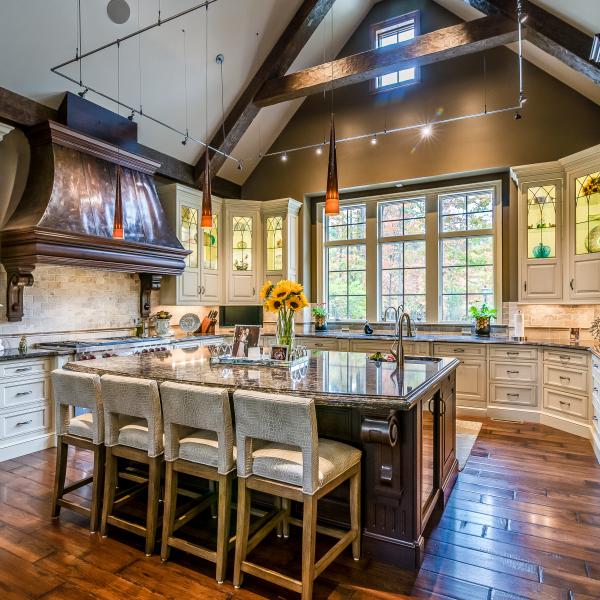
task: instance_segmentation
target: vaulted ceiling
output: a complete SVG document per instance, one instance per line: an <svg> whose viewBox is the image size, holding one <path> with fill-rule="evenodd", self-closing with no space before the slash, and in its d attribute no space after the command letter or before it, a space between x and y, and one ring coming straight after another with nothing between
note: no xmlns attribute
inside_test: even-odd
<svg viewBox="0 0 600 600"><path fill-rule="evenodd" d="M227 114L265 59L301 4L303 0L217 0L208 10L208 62L205 53L206 11L200 10L154 29L120 46L120 66L117 70L117 53L114 47L83 61L82 70L83 81L137 108L141 101L144 111L201 139L212 137L219 128L223 112ZM77 44L77 16L75 0L29 0L25 2L11 0L0 3L0 86L52 107L57 107L65 90L76 92L81 90L50 72L52 66L74 57ZM198 4L199 0L128 0L132 13L125 24L119 26L108 19L104 1L82 2L82 48L84 52L156 21L159 3L163 18ZM292 72L318 64L340 50L377 0L335 0L332 43L331 18L326 16L287 71ZM244 161L245 168L240 172L232 161L226 161L218 174L241 185L258 162L259 153L267 150L303 101L298 99L262 109L235 147L233 154ZM600 2L588 0L533 0L536 4L590 35L600 31ZM182 145L179 136L143 118L139 122L139 142L194 165L203 151L197 144ZM525 57L600 105L600 87L533 45L526 42ZM434 0L466 21L482 15L463 0ZM208 67L208 129L205 122L205 63ZM220 66L214 61L218 53L223 53L223 105L221 101ZM88 99L117 111L115 104L89 93ZM184 35L184 28L187 62L187 96L184 60ZM66 71L79 79L78 68L74 65Z"/></svg>

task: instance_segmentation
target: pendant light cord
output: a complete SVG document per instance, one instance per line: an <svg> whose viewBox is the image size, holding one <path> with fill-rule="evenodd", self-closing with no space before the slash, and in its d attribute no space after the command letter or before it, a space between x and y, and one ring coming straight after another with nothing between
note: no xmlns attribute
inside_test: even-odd
<svg viewBox="0 0 600 600"><path fill-rule="evenodd" d="M210 142L209 138L208 125L208 34L209 30L208 25L208 4L206 4L205 19L205 136L207 147L206 158L207 162L209 158L208 145Z"/></svg>
<svg viewBox="0 0 600 600"><path fill-rule="evenodd" d="M331 29L330 52L331 76L331 112L333 115L334 103L334 70L333 66L334 56L334 7L332 3L331 12Z"/></svg>
<svg viewBox="0 0 600 600"><path fill-rule="evenodd" d="M141 54L142 56L141 41L142 37L141 34L138 38L138 77L139 105L139 109L140 115L143 115L142 100L142 61ZM140 18L141 11L140 0L138 0L138 30L140 26L141 16Z"/></svg>
<svg viewBox="0 0 600 600"><path fill-rule="evenodd" d="M186 38L186 30L182 28L183 42L184 66L184 87L185 109L185 123L186 137L188 136L189 128L189 112L188 89L187 59Z"/></svg>
<svg viewBox="0 0 600 600"><path fill-rule="evenodd" d="M226 138L225 120L224 103L224 85L223 64L224 60L222 58L219 62L220 66L221 90L221 98L222 120L222 130L223 140L227 139Z"/></svg>
<svg viewBox="0 0 600 600"><path fill-rule="evenodd" d="M81 6L81 0L77 0L77 41L76 56L79 60L79 81L80 87L82 84L82 60L80 57L82 53L82 29Z"/></svg>

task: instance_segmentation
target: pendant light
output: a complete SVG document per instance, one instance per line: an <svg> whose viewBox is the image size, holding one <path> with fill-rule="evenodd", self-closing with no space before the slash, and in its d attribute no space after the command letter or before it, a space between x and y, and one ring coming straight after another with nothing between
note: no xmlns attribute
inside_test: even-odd
<svg viewBox="0 0 600 600"><path fill-rule="evenodd" d="M121 169L120 165L117 165L116 174L115 206L113 230L113 239L124 239L123 218L122 196L121 187Z"/></svg>
<svg viewBox="0 0 600 600"><path fill-rule="evenodd" d="M115 239L124 239L123 216L122 194L121 183L121 169L120 164L117 164L116 171L115 196L115 202L113 224L113 232L112 237ZM117 87L118 107L120 107L119 100L120 102L120 43L117 46ZM117 160L119 160L119 148L117 145Z"/></svg>
<svg viewBox="0 0 600 600"><path fill-rule="evenodd" d="M339 196L337 168L334 116L332 112L331 117L330 142L328 168L326 193L325 202L325 215L336 215L340 213L339 202Z"/></svg>
<svg viewBox="0 0 600 600"><path fill-rule="evenodd" d="M212 208L211 185L208 129L208 30L208 3L206 4L205 35L205 114L206 140L206 146L204 172L202 192L203 192L201 220L201 228L212 228L213 224Z"/></svg>
<svg viewBox="0 0 600 600"><path fill-rule="evenodd" d="M331 11L331 43L332 47L331 56L331 114L330 137L329 155L325 204L325 215L338 215L340 211L339 202L339 197L336 148L334 116L333 109L333 94L334 92L333 79L333 5Z"/></svg>

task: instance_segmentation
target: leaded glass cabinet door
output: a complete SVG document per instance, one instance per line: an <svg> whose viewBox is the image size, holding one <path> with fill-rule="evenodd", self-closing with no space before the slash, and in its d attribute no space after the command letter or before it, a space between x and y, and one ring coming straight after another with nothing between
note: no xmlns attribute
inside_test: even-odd
<svg viewBox="0 0 600 600"><path fill-rule="evenodd" d="M570 173L568 178L569 184L568 188L570 208L571 260L571 270L569 282L569 296L573 299L597 300L600 296L600 156L586 167Z"/></svg>
<svg viewBox="0 0 600 600"><path fill-rule="evenodd" d="M198 302L200 298L200 239L199 218L200 212L199 207L191 203L186 203L184 200L179 203L179 238L184 248L191 252L185 259L186 268L179 279L178 303L191 303Z"/></svg>
<svg viewBox="0 0 600 600"><path fill-rule="evenodd" d="M265 216L263 222L264 243L265 277L271 281L276 282L287 277L285 266L286 258L286 246L287 242L285 233L286 217L281 214Z"/></svg>
<svg viewBox="0 0 600 600"><path fill-rule="evenodd" d="M562 193L563 181L559 179L540 181L523 184L521 191L521 248L521 280L520 299L536 301L541 300L557 300L562 298L562 216Z"/></svg>
<svg viewBox="0 0 600 600"><path fill-rule="evenodd" d="M221 255L221 246L220 242L221 238L222 215L220 205L214 198L213 200L213 222L211 228L205 228L201 229L201 237L202 241L201 250L201 277L200 294L202 302L206 303L210 302L219 303L221 300L221 278L219 275Z"/></svg>

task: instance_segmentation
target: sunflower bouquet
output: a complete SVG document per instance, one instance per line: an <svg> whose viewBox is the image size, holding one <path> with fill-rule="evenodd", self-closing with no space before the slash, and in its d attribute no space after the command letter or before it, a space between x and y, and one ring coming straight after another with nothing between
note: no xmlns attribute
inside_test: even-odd
<svg viewBox="0 0 600 600"><path fill-rule="evenodd" d="M270 280L265 282L260 292L260 297L264 303L264 308L269 312L278 313L277 328L277 344L290 347L293 345L294 337L294 314L309 305L301 284L287 280L283 280L274 285Z"/></svg>

